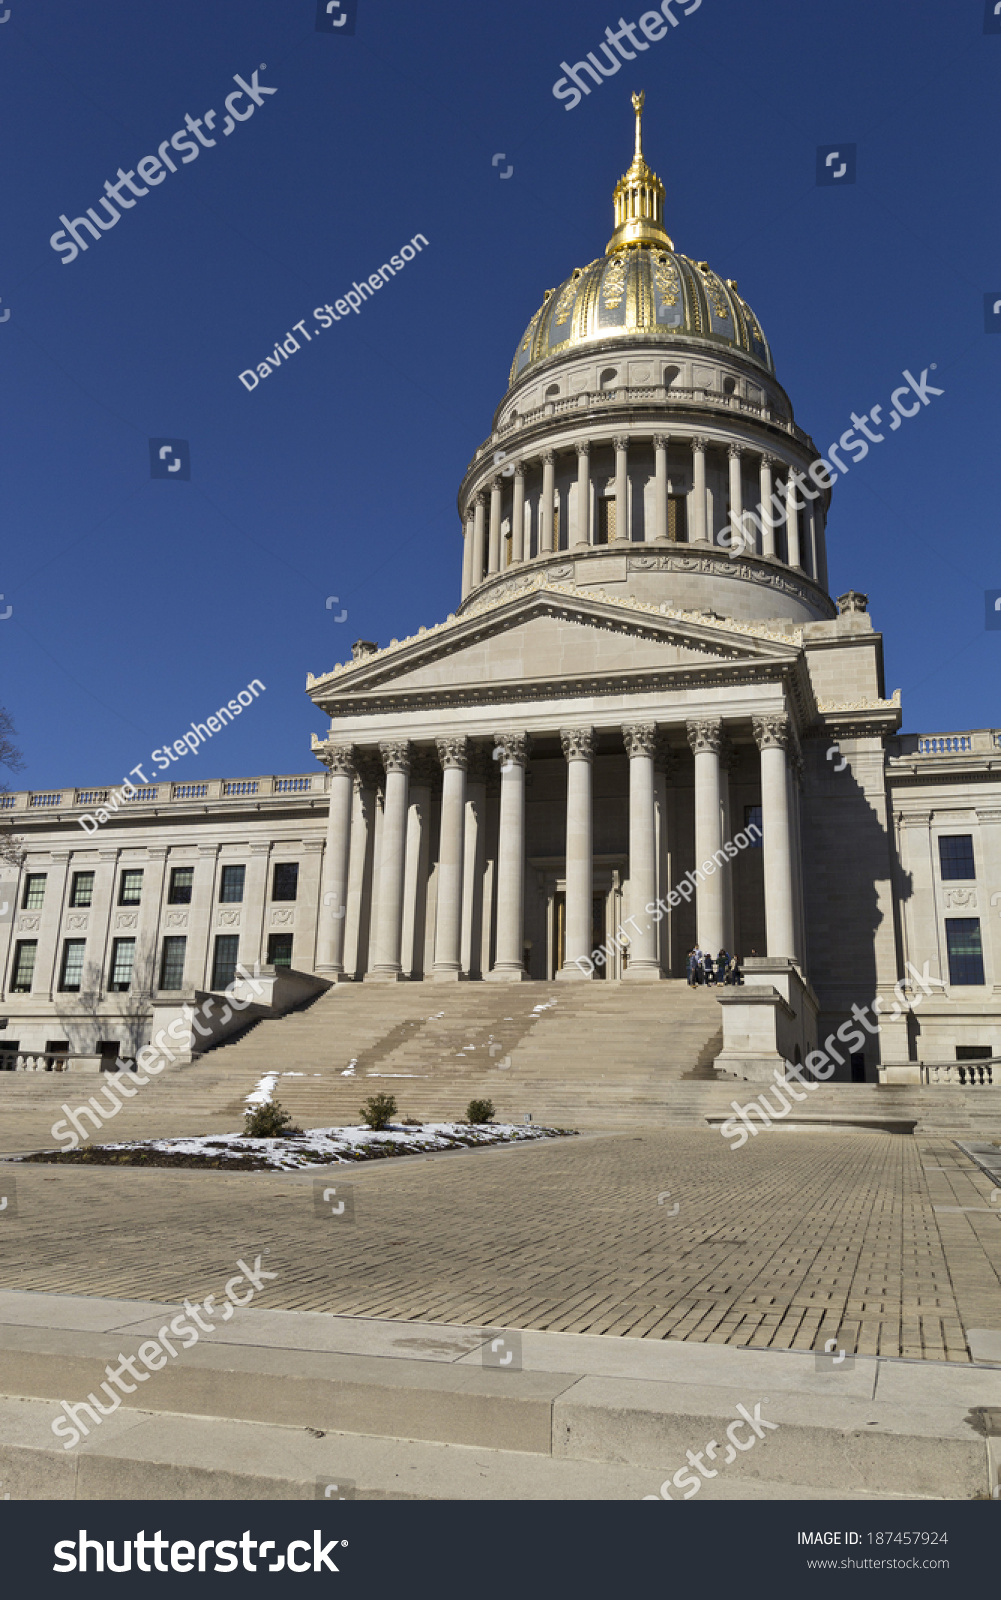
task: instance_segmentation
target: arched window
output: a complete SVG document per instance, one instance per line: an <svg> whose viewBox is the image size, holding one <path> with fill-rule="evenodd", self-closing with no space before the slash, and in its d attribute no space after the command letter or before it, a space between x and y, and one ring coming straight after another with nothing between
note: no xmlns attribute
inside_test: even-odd
<svg viewBox="0 0 1001 1600"><path fill-rule="evenodd" d="M665 389L669 389L680 374L681 369L675 365L669 365L664 368L663 382Z"/></svg>
<svg viewBox="0 0 1001 1600"><path fill-rule="evenodd" d="M602 371L599 381L601 390L606 391L615 389L618 375L616 368L607 368Z"/></svg>
<svg viewBox="0 0 1001 1600"><path fill-rule="evenodd" d="M549 400L559 396L560 392L560 387L558 383L552 383L545 389L544 400Z"/></svg>

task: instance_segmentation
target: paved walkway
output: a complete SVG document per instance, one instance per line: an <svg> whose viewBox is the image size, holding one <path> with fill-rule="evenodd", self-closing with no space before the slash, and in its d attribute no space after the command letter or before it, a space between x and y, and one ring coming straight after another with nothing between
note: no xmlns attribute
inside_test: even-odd
<svg viewBox="0 0 1001 1600"><path fill-rule="evenodd" d="M0 1192L15 1173L18 1214L0 1213L0 1288L168 1301L222 1294L227 1279L259 1253L276 1274L254 1305L284 1309L804 1350L830 1339L869 1355L969 1361L968 1330L1001 1328L1001 1207L990 1205L991 1183L951 1141L870 1134L771 1134L732 1152L715 1131L679 1131L641 1135L586 1136L530 1146L338 1168L326 1182L353 1186L354 1220L337 1221L314 1211L315 1174L269 1175L0 1166Z"/></svg>

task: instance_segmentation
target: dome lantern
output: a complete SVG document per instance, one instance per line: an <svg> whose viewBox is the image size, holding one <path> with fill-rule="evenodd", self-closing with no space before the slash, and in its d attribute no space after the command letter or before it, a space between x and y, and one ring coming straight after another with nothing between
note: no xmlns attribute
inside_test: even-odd
<svg viewBox="0 0 1001 1600"><path fill-rule="evenodd" d="M665 189L662 182L645 161L642 150L642 113L645 102L645 92L632 94L636 122L634 159L626 173L620 178L613 195L616 229L606 248L606 256L633 246L658 246L673 251L673 243L663 227Z"/></svg>

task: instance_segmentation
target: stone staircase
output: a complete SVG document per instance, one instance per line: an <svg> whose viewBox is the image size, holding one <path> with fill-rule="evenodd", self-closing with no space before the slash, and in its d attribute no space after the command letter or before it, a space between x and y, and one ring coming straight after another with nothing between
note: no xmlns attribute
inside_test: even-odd
<svg viewBox="0 0 1001 1600"><path fill-rule="evenodd" d="M246 1097L266 1072L278 1071L277 1096L302 1127L358 1123L362 1101L379 1092L395 1094L401 1119L460 1120L471 1098L490 1098L498 1120L542 1123L593 1131L672 1126L705 1129L707 1117L729 1116L732 1100L747 1105L760 1086L717 1076L712 1065L721 1043L720 1009L712 993L675 980L652 985L606 982L587 984L347 984L332 988L303 1010L260 1022L235 1041L215 1047L184 1068L168 1068L92 1136L96 1142L240 1130ZM1001 1136L1001 1093L989 1087L820 1085L801 1109L812 1117L911 1117L916 1132L979 1140ZM59 1146L51 1125L94 1095L102 1103L103 1076L69 1073L0 1073L0 1153Z"/></svg>

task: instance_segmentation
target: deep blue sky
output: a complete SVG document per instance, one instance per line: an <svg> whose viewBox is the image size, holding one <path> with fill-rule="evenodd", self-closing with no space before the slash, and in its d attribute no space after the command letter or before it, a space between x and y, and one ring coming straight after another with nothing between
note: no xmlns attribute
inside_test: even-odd
<svg viewBox="0 0 1001 1600"><path fill-rule="evenodd" d="M315 32L316 0L4 0L11 17L0 28L4 235L0 263L4 521L0 699L14 715L27 764L17 787L112 782L256 676L267 696L174 777L310 770L309 732L324 726L303 692L305 676L347 658L358 636L385 642L440 619L456 604L461 559L455 488L504 391L513 348L546 289L601 253L612 228L611 189L632 155L631 89L647 90L646 155L667 185L666 222L678 249L737 279L765 326L798 420L823 448L911 372L931 366L945 394L870 453L836 489L829 529L832 592L861 588L886 639L887 689L902 688L908 730L996 725L1000 633L984 631L984 589L1001 587L997 378L1001 340L984 332L984 292L1001 289L1001 36L983 35L984 0L710 0L569 113L551 95L561 59L580 60L618 20L610 0L360 0L354 38ZM152 191L70 266L48 244L61 212L76 217L191 116L200 117L265 62L259 81L278 90L251 118ZM317 304L333 300L420 231L431 245L361 313L304 348L252 394L236 380ZM816 145L841 141L858 144L858 184L838 189L815 186ZM191 482L150 481L148 439L160 435L190 440ZM634 22L649 0L622 10Z"/></svg>

